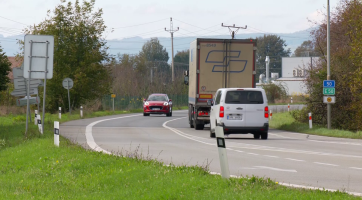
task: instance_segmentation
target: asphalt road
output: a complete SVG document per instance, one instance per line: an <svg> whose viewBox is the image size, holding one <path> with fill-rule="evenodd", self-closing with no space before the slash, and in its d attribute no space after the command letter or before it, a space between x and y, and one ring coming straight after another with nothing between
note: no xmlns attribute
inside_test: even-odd
<svg viewBox="0 0 362 200"><path fill-rule="evenodd" d="M269 130L269 140L255 140L251 134L232 135L226 136L226 144L230 170L230 174L234 175L268 177L278 182L286 185L290 184L300 187L314 187L345 191L362 195L362 141L358 140L324 137L277 130ZM187 117L187 111L174 111L172 118L164 115L152 115L146 118L140 114L132 114L112 116L73 121L62 124L60 128L60 134L85 147L108 153L121 153L125 155L130 155L136 152L146 157L151 157L163 161L166 165L171 163L177 165L193 165L208 166L211 172L220 173L219 157L215 139L209 138L209 126L202 131L189 128Z"/></svg>

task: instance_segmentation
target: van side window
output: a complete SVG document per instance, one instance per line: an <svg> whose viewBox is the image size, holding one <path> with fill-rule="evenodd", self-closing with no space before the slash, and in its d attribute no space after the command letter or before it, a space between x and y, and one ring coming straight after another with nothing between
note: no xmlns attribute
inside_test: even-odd
<svg viewBox="0 0 362 200"><path fill-rule="evenodd" d="M215 102L215 105L219 105L220 103L222 93L220 90L217 94Z"/></svg>

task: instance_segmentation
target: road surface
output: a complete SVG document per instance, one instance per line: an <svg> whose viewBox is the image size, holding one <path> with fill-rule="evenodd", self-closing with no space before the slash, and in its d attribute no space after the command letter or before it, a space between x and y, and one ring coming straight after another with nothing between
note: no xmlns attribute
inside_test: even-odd
<svg viewBox="0 0 362 200"><path fill-rule="evenodd" d="M234 175L268 177L280 183L304 187L314 187L345 191L362 195L362 141L358 140L324 137L270 129L268 140L254 140L252 134L230 135L225 138L230 170L230 174ZM140 114L130 114L79 120L63 123L60 128L60 134L85 147L108 153L121 153L126 156L136 153L163 161L166 165L171 163L177 165L193 165L208 166L211 172L221 173L216 140L209 137L209 127L207 126L201 131L190 128L187 119L187 111L174 111L173 116L169 117L162 115L153 115L146 117Z"/></svg>

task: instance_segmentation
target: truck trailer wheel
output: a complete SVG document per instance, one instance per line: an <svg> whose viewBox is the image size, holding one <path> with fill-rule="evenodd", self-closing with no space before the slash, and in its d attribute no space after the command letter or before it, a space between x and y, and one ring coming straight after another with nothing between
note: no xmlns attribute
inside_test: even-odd
<svg viewBox="0 0 362 200"><path fill-rule="evenodd" d="M204 124L196 124L195 129L198 130L203 130L204 128Z"/></svg>

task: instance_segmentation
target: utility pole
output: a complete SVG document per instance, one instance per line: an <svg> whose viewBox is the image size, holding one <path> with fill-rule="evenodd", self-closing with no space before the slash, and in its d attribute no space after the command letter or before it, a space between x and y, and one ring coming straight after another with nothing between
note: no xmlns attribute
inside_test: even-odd
<svg viewBox="0 0 362 200"><path fill-rule="evenodd" d="M247 25L244 26L246 27L236 27L234 23L233 26L222 25L224 24L222 22L221 26L224 27L228 27L229 29L229 31L232 37L233 40L235 36L235 35L238 31L240 29L247 29ZM231 28L237 29L234 31L232 29Z"/></svg>
<svg viewBox="0 0 362 200"><path fill-rule="evenodd" d="M165 31L170 32L171 34L172 51L172 82L174 82L174 55L173 40L173 33L179 30L179 28L178 26L176 31L175 29L174 31L173 26L172 16L170 19L170 28L168 31L165 27Z"/></svg>
<svg viewBox="0 0 362 200"><path fill-rule="evenodd" d="M330 7L329 0L327 0L327 80L330 80ZM331 127L331 104L328 103L327 106L327 126L329 130Z"/></svg>

